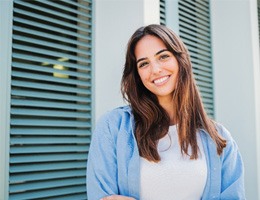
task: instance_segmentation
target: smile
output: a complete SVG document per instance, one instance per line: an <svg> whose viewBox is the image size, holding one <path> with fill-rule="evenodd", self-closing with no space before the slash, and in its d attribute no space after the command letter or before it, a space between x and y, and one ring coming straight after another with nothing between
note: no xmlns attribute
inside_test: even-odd
<svg viewBox="0 0 260 200"><path fill-rule="evenodd" d="M153 81L155 85L161 85L168 81L168 79L171 77L168 75L157 79Z"/></svg>

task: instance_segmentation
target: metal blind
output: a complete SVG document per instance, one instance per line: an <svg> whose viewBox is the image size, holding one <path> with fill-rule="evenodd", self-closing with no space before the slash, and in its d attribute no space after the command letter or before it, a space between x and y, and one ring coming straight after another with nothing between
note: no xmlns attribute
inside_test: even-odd
<svg viewBox="0 0 260 200"><path fill-rule="evenodd" d="M92 0L33 0L14 0L13 21L12 73L11 92L10 158L9 191L9 199L82 199L86 199L85 179L87 156L90 141L91 127L91 82L92 74L91 69L92 53Z"/></svg>
<svg viewBox="0 0 260 200"><path fill-rule="evenodd" d="M165 8L166 5L165 0L160 0L160 24L162 25L166 25L166 6Z"/></svg>
<svg viewBox="0 0 260 200"><path fill-rule="evenodd" d="M210 21L209 4L209 0L196 0L192 1L186 0L179 0L178 4L179 26L179 34L182 39L187 46L189 50L193 67L193 72L198 86L204 103L205 108L210 117L214 117L214 110L213 87L212 66L211 43Z"/></svg>

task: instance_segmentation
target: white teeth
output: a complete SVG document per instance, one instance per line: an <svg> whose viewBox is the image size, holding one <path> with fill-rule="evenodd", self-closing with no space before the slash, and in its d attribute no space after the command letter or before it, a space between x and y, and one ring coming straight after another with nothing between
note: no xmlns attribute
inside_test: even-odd
<svg viewBox="0 0 260 200"><path fill-rule="evenodd" d="M167 76L154 80L155 85L156 84L160 84L167 80L169 77L170 76Z"/></svg>

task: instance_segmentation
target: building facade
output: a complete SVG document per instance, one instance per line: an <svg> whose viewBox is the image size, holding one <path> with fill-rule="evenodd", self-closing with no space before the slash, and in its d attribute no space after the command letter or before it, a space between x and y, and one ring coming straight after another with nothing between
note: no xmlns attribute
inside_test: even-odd
<svg viewBox="0 0 260 200"><path fill-rule="evenodd" d="M0 114L0 200L15 199L86 199L86 168L88 149L96 120L105 112L119 106L124 105L120 92L120 84L127 42L132 33L141 26L151 24L165 24L179 34L189 49L193 66L193 71L207 111L210 116L227 127L238 144L245 163L245 173L246 193L248 199L260 199L260 82L258 14L259 9L257 0L198 0L194 1L174 0L70 0L57 1L43 0L36 1L12 0L1 0L0 8Z"/></svg>

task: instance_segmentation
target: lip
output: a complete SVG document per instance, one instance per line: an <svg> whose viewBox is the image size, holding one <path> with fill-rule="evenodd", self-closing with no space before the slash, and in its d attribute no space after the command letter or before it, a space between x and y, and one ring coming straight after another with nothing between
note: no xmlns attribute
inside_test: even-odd
<svg viewBox="0 0 260 200"><path fill-rule="evenodd" d="M170 75L165 75L167 76L162 76L153 80L152 82L157 86L160 86L166 83L166 81L167 83L170 77Z"/></svg>

